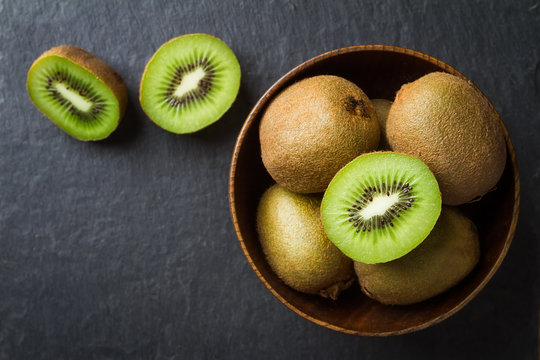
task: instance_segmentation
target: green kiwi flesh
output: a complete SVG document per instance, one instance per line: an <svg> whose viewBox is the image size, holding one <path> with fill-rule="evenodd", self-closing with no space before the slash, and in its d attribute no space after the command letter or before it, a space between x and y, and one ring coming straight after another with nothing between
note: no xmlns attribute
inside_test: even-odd
<svg viewBox="0 0 540 360"><path fill-rule="evenodd" d="M140 84L140 102L143 109L150 119L165 130L178 134L195 132L217 121L230 107L236 98L240 85L240 66L236 57L230 48L221 40L206 34L191 34L175 38L162 45L155 53L146 65Z"/></svg>
<svg viewBox="0 0 540 360"><path fill-rule="evenodd" d="M355 84L341 77L330 75L320 75L301 80L291 85L277 95L269 105L262 117L259 129L261 148L261 154L264 166L275 181L293 191L300 193L318 193L324 191L333 177L342 167L361 153L376 150L379 140L379 127L374 108L366 94Z"/></svg>
<svg viewBox="0 0 540 360"><path fill-rule="evenodd" d="M83 141L98 140L108 137L117 127L126 107L127 99L127 89L123 80L111 67L87 51L74 46L63 45L48 50L35 60L28 73L27 82L27 88L30 98L37 108L54 122L58 126L72 136Z"/></svg>
<svg viewBox="0 0 540 360"><path fill-rule="evenodd" d="M320 218L320 196L304 195L294 193L279 185L275 185L266 190L260 201L257 212L257 228L262 249L271 268L284 283L298 291L310 294L316 294L335 299L341 291L349 287L355 279L352 261L340 252L328 239L324 231Z"/></svg>
<svg viewBox="0 0 540 360"><path fill-rule="evenodd" d="M443 207L440 217L433 230L423 243L406 255L396 260L381 264L366 264L355 262L355 270L361 287L365 294L381 303L395 305L404 305L411 304L426 300L443 292L454 286L469 274L478 262L480 254L480 248L477 229L473 222L460 213L457 208Z"/></svg>
<svg viewBox="0 0 540 360"><path fill-rule="evenodd" d="M392 152L376 152L361 155L352 161L337 173L329 185L322 200L321 215L325 230L330 240L345 254L352 259L365 263L379 263L391 261L406 254L421 243L433 229L441 210L441 196L436 179L426 165L419 158Z"/></svg>

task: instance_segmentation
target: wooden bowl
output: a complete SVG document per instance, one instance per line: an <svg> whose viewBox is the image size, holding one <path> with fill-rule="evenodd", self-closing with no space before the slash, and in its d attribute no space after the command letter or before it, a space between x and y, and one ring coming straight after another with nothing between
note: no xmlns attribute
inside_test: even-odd
<svg viewBox="0 0 540 360"><path fill-rule="evenodd" d="M317 296L300 293L285 285L271 270L260 247L256 230L256 209L262 193L274 182L266 171L261 160L258 130L261 117L272 98L290 84L303 78L323 74L331 74L341 76L357 84L371 98L385 98L392 101L400 86L433 71L444 71L466 79L461 73L439 60L427 55L411 50L394 46L366 45L343 48L325 53L307 61L293 69L275 83L259 100L249 115L240 133L235 146L230 172L229 187L230 207L235 228L241 247L248 261L259 278L275 297L296 313L320 325L342 332L366 336L382 336L402 334L425 328L447 318L465 306L486 284L500 265L511 243L517 222L519 206L519 175L514 150L507 131L502 122L508 151L506 168L496 189L477 202L460 207L476 224L479 230L481 246L481 255L479 263L470 275L450 290L429 300L410 306L387 306L370 299L363 294L357 284L342 293L337 301L328 300Z"/></svg>

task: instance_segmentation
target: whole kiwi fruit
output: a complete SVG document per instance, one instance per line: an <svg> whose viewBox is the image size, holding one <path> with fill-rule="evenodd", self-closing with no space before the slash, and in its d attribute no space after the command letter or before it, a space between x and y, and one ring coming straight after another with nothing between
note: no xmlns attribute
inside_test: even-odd
<svg viewBox="0 0 540 360"><path fill-rule="evenodd" d="M260 201L257 212L257 228L262 249L271 268L284 283L298 291L336 299L339 292L349 287L355 280L352 260L343 255L330 241L325 234L319 213L321 201L320 196L296 194L281 186L276 184L266 190Z"/></svg>
<svg viewBox="0 0 540 360"><path fill-rule="evenodd" d="M380 127L380 140L378 150L390 150L391 148L389 144L388 139L386 133L386 124L389 112L393 102L385 99L371 99L371 100L376 112Z"/></svg>
<svg viewBox="0 0 540 360"><path fill-rule="evenodd" d="M367 264L355 262L354 266L361 287L365 294L381 303L395 305L405 305L420 302L443 292L455 285L471 272L479 260L480 248L477 229L473 222L463 215L455 208L445 206L432 232L419 246L406 255L390 262L378 264Z"/></svg>
<svg viewBox="0 0 540 360"><path fill-rule="evenodd" d="M387 136L392 150L413 155L423 160L434 173L440 185L443 203L449 205L459 205L480 197L492 189L497 183L504 169L506 158L506 147L502 127L495 111L484 96L475 87L465 80L450 74L435 71L401 87L390 110L386 125Z"/></svg>
<svg viewBox="0 0 540 360"><path fill-rule="evenodd" d="M323 192L333 177L341 167L362 153L375 150L379 142L380 131L374 107L364 92L353 83L341 77L330 75L321 75L304 79L291 85L276 96L263 114L259 130L262 160L269 173L276 182L292 191L300 193L314 193Z"/></svg>

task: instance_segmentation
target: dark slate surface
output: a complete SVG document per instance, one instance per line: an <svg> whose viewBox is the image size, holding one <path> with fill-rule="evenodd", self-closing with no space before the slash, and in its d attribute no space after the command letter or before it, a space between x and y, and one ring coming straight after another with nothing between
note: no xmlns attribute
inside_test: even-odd
<svg viewBox="0 0 540 360"><path fill-rule="evenodd" d="M540 3L536 1L348 1L338 2L280 1L0 1L0 359L192 359L215 358L262 359L282 358L361 359L537 359L539 236L538 223L540 196L533 190L540 180L540 114ZM287 309L265 289L252 271L238 246L229 214L227 191L228 169L235 139L250 108L268 87L290 68L321 52L349 45L369 43L393 44L413 48L436 57L457 68L481 88L501 114L514 142L521 170L522 200L520 220L514 242L502 266L486 288L465 308L443 323L413 334L388 338L364 338L341 334L313 324ZM143 114L137 100L139 79L146 62L160 44L173 37L192 32L206 32L224 39L237 54L244 74L238 100L221 121L196 135L176 136L157 128ZM34 59L47 48L64 43L82 46L112 65L128 82L130 101L124 121L112 138L99 143L83 143L70 138L39 113L29 101L25 87L26 73Z"/></svg>

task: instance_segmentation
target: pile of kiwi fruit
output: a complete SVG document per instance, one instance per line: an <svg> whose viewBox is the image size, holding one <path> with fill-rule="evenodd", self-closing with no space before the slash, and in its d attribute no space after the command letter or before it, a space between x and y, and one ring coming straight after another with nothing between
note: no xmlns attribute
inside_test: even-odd
<svg viewBox="0 0 540 360"><path fill-rule="evenodd" d="M170 132L178 134L192 133L200 130L219 120L233 103L238 93L240 85L240 66L234 53L222 40L207 34L188 34L171 39L160 47L149 60L140 81L139 98L142 109L155 124ZM68 134L81 141L93 141L105 139L117 128L125 112L128 98L126 84L120 75L106 63L86 50L72 45L61 45L46 51L34 61L28 73L27 88L31 100L41 112Z"/></svg>
<svg viewBox="0 0 540 360"><path fill-rule="evenodd" d="M496 186L505 167L506 145L500 121L485 97L468 81L448 73L432 72L401 86L394 99L371 99L353 82L335 75L320 75L304 78L288 86L274 97L262 114L259 130L262 163L275 182L261 197L257 211L257 229L262 250L271 268L284 283L300 292L336 299L340 292L357 283L368 297L384 304L404 306L424 301L445 292L468 276L478 263L480 256L479 233L473 221L465 216L457 206L479 200Z"/></svg>

